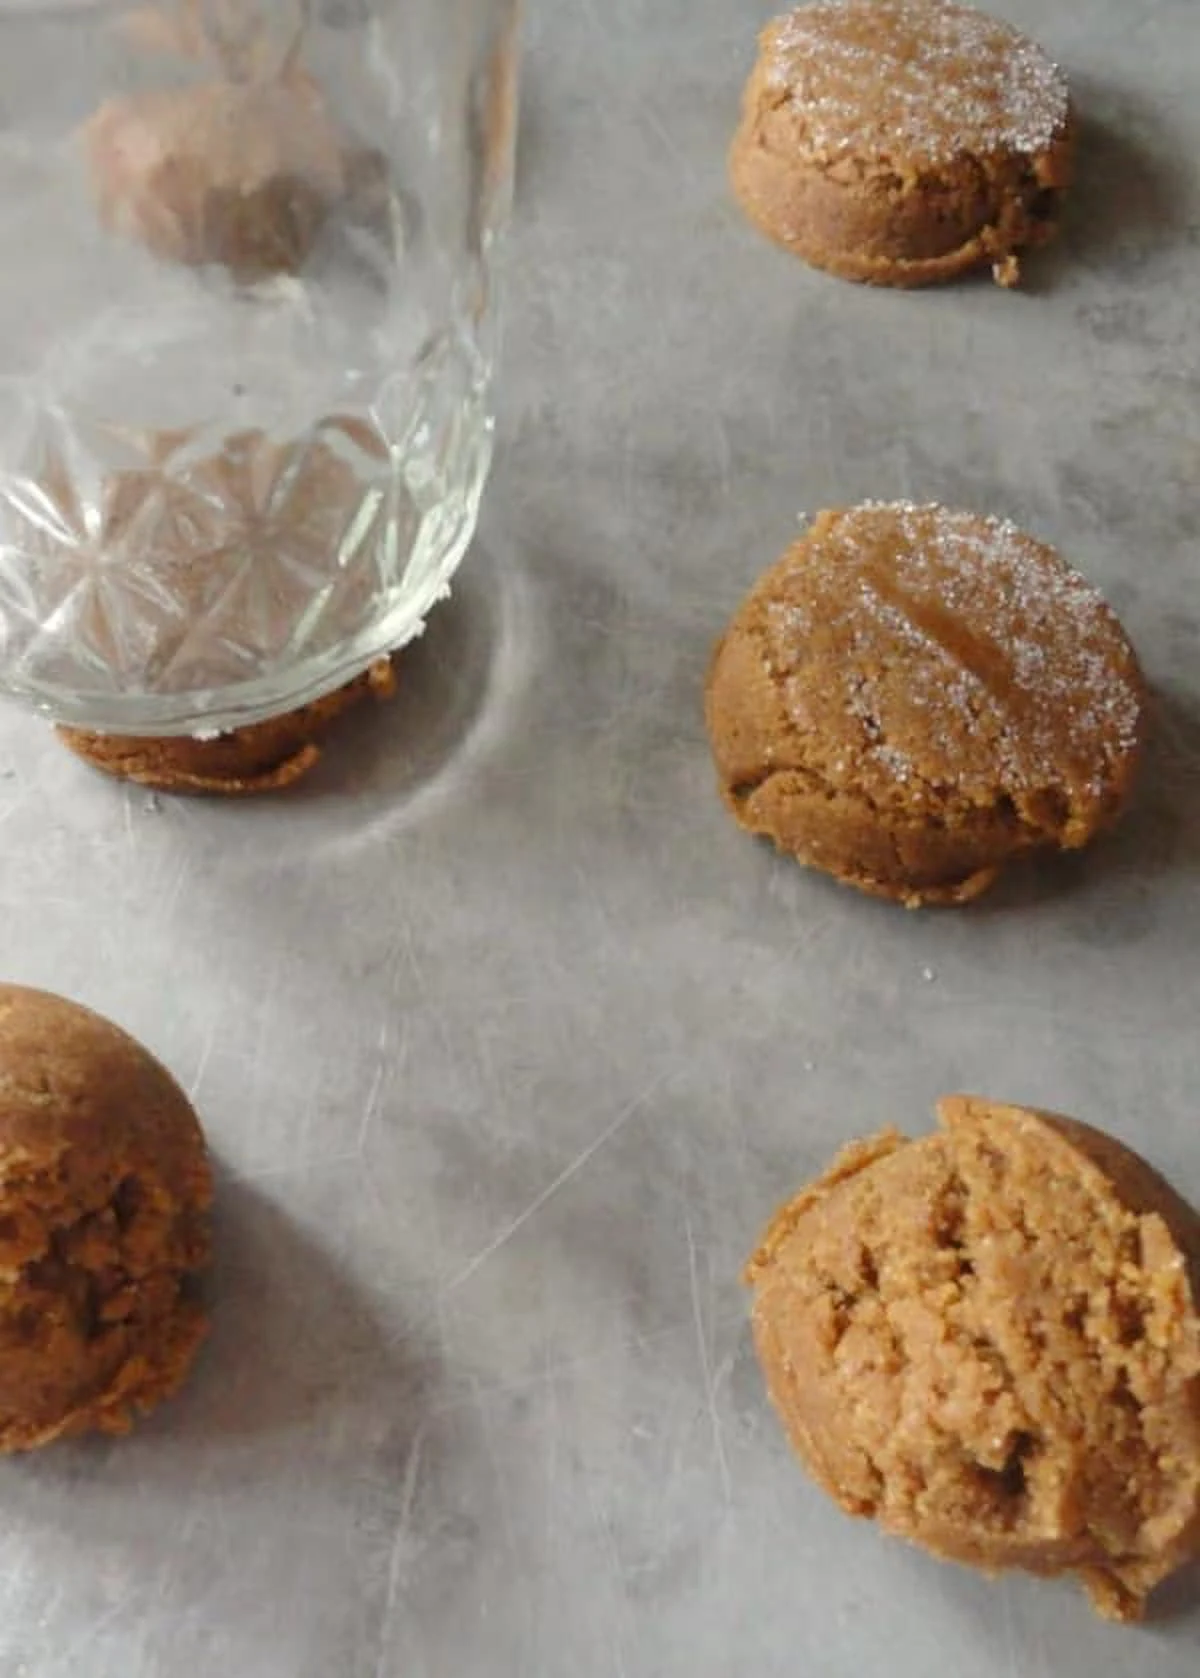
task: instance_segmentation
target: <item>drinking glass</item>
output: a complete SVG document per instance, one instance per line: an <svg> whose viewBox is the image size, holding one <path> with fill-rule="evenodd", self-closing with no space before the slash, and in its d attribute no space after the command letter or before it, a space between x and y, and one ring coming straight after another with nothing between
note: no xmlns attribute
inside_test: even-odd
<svg viewBox="0 0 1200 1678"><path fill-rule="evenodd" d="M58 720L100 731L202 735L276 715L338 685L417 634L469 545L490 460L497 317L496 257L510 202L516 102L516 0L0 0L0 661L0 688Z"/></svg>

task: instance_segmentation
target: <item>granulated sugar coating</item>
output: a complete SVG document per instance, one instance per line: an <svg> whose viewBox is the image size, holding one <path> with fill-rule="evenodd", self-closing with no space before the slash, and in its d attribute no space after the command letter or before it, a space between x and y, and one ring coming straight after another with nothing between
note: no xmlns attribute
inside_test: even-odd
<svg viewBox="0 0 1200 1678"><path fill-rule="evenodd" d="M1040 48L1007 24L946 0L820 0L770 24L763 37L767 77L803 115L813 151L832 157L873 140L884 154L902 153L910 164L946 162L965 150L978 157L1013 151L1032 156L1048 148L1067 122L1069 102L1066 78ZM872 88L869 110L863 110L864 81Z"/></svg>
<svg viewBox="0 0 1200 1678"><path fill-rule="evenodd" d="M989 264L999 284L1019 283L1019 254L1052 238L1073 167L1074 128L1066 79L1041 49L1006 24L945 0L819 0L769 24L760 37L758 60L745 90L741 120L729 154L732 185L746 213L766 234L813 265L852 280L888 286L929 286Z"/></svg>
<svg viewBox="0 0 1200 1678"><path fill-rule="evenodd" d="M991 786L998 766L1008 789L1016 794L1058 778L1068 756L1081 784L1099 794L1116 761L1136 747L1141 713L1141 686L1119 676L1129 650L1122 628L1093 586L1050 549L1008 521L929 505L869 503L856 510L820 517L810 534L803 567L813 594L770 605L765 656L770 668L793 674L798 646L811 641L820 617L827 633L830 584L839 596L833 620L849 632L856 664L842 667L842 691L847 709L863 721L872 754L886 753L892 772L906 778L923 752L929 766L929 732L943 745L964 729L988 736L993 755L983 779ZM904 706L896 707L888 690L888 672L906 648Z"/></svg>
<svg viewBox="0 0 1200 1678"><path fill-rule="evenodd" d="M807 862L864 889L911 903L964 900L985 888L1008 859L1029 849L1080 847L1117 817L1127 799L1141 743L1145 691L1135 655L1117 619L1092 586L1049 548L1002 519L899 502L821 513L805 536L760 580L734 619L713 661L707 715L723 793L739 822Z"/></svg>

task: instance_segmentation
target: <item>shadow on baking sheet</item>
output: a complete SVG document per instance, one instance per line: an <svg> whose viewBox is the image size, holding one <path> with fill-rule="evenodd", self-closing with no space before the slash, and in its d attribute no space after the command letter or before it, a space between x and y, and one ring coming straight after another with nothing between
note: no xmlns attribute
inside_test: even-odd
<svg viewBox="0 0 1200 1678"><path fill-rule="evenodd" d="M78 1576L97 1582L96 1624L119 1631L124 1649L138 1647L158 1619L178 1614L193 1625L201 1603L240 1601L239 1591L293 1576L319 1599L327 1565L333 1586L369 1594L370 1570L404 1532L419 1546L427 1539L425 1488L459 1471L463 1407L447 1402L446 1361L422 1333L392 1334L332 1253L254 1186L227 1178L219 1184L216 1270L212 1288L213 1330L185 1389L124 1439L87 1438L0 1463L8 1535L28 1534L30 1557L52 1555L62 1583L49 1590L45 1629L63 1591ZM455 1531L469 1545L475 1538L469 1495ZM90 1672L85 1656L62 1672ZM15 1672L0 1656L4 1678Z"/></svg>
<svg viewBox="0 0 1200 1678"><path fill-rule="evenodd" d="M390 1343L368 1301L338 1265L333 1254L316 1243L275 1200L244 1180L223 1178L218 1181L214 1235L216 1260L209 1287L213 1327L192 1380L170 1412L163 1412L163 1443L185 1439L191 1449L316 1426L327 1409L366 1402L385 1387L398 1414L416 1385L416 1368Z"/></svg>
<svg viewBox="0 0 1200 1678"><path fill-rule="evenodd" d="M289 801L290 807L363 794L390 804L410 800L448 774L485 712L505 653L514 578L493 552L475 550L466 560L449 598L432 610L424 633L396 657L397 692L390 701L362 708L346 717L329 741L318 768Z"/></svg>
<svg viewBox="0 0 1200 1678"><path fill-rule="evenodd" d="M1154 691L1151 714L1151 731L1136 804L1127 822L1114 836L1109 848L1117 853L1126 852L1130 866L1140 866L1155 872L1200 870L1200 701L1193 695L1160 683Z"/></svg>
<svg viewBox="0 0 1200 1678"><path fill-rule="evenodd" d="M1191 696L1161 685L1153 694L1150 733L1133 806L1121 823L1082 853L1038 858L1003 875L995 888L966 912L981 917L1092 894L1104 911L1094 919L1094 935L1087 941L1115 946L1135 942L1146 932L1153 912L1146 889L1164 876L1200 871L1200 702Z"/></svg>
<svg viewBox="0 0 1200 1678"><path fill-rule="evenodd" d="M472 550L458 573L451 596L431 611L425 632L396 657L396 692L388 701L361 704L337 722L326 737L320 762L306 779L284 793L242 800L179 801L179 818L219 831L224 838L244 828L255 837L250 853L262 854L263 844L278 858L325 848L350 849L417 820L460 787L504 731L529 674L533 620L528 581L518 562L502 544Z"/></svg>
<svg viewBox="0 0 1200 1678"><path fill-rule="evenodd" d="M1147 1626L1152 1632L1156 1626L1173 1629L1182 1619L1194 1624L1200 1631L1200 1560L1191 1564L1166 1582L1151 1598L1147 1618Z"/></svg>
<svg viewBox="0 0 1200 1678"><path fill-rule="evenodd" d="M546 154L543 111L540 87L530 66L526 64L522 69L518 119L515 140L514 171L514 218L519 222L525 203L529 200L537 200L540 168Z"/></svg>
<svg viewBox="0 0 1200 1678"><path fill-rule="evenodd" d="M1084 78L1073 85L1078 124L1076 180L1066 199L1060 237L1026 264L1023 278L1029 291L1052 290L1068 271L1080 264L1125 269L1139 266L1148 256L1188 236L1188 180L1183 160L1189 156L1162 122L1159 112L1125 90Z"/></svg>
<svg viewBox="0 0 1200 1678"><path fill-rule="evenodd" d="M246 1479L251 1449L255 1482L296 1473L297 1454L310 1464L344 1440L348 1454L371 1443L399 1448L419 1430L426 1433L430 1395L440 1382L440 1360L416 1338L398 1346L330 1253L317 1245L279 1205L244 1180L219 1179L215 1226L216 1263L208 1285L212 1329L182 1392L140 1423L128 1439L83 1438L13 1462L15 1468L60 1485L100 1481L161 1488L202 1479L207 1490Z"/></svg>

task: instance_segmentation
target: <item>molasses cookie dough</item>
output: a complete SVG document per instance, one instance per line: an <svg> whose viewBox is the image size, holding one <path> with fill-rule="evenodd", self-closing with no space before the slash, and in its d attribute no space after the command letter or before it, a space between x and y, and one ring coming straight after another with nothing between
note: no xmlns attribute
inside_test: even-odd
<svg viewBox="0 0 1200 1678"><path fill-rule="evenodd" d="M309 773L320 759L322 739L336 718L366 698L386 699L396 691L392 660L382 657L350 683L294 711L205 740L192 737L140 737L97 733L59 726L58 736L71 751L102 772L152 789L172 793L242 796L288 788Z"/></svg>
<svg viewBox="0 0 1200 1678"><path fill-rule="evenodd" d="M947 1558L982 1568L1078 1575L1102 1615L1138 1618L1149 1591L1200 1550L1200 1218L1144 1161L1107 1136L1069 1118L958 1096L939 1103L940 1133L911 1142L892 1130L844 1150L821 1178L776 1214L747 1270L755 1291L754 1334L767 1385L795 1449L814 1478L844 1508Z"/></svg>
<svg viewBox="0 0 1200 1678"><path fill-rule="evenodd" d="M88 1010L43 992L0 984L0 1452L27 1449L88 1430L126 1433L133 1418L171 1395L183 1381L205 1331L205 1316L195 1296L198 1276L208 1262L211 1177L202 1134L192 1107L166 1071L130 1037Z"/></svg>
<svg viewBox="0 0 1200 1678"><path fill-rule="evenodd" d="M1119 816L1129 797L1143 736L1144 688L1135 653L1115 616L1092 587L1050 548L999 519L900 502L820 513L811 528L752 589L716 650L707 689L707 722L722 794L738 823L806 863L864 891L906 903L960 903L985 891L1008 861L1035 850L1071 850L1085 845Z"/></svg>
<svg viewBox="0 0 1200 1678"><path fill-rule="evenodd" d="M1052 237L1072 168L1073 127L1066 79L1040 49L1010 26L947 0L820 0L773 21L764 31L729 158L732 186L747 215L762 231L810 263L847 279L894 286L918 286L947 280L989 263L1000 284L1018 283L1019 253Z"/></svg>
<svg viewBox="0 0 1200 1678"><path fill-rule="evenodd" d="M89 121L83 136L100 220L111 231L140 241L161 259L192 265L219 262L245 282L301 269L331 209L360 185L364 155L351 150L313 79L294 71L286 77L263 81L214 80L189 87L154 91L108 101Z"/></svg>

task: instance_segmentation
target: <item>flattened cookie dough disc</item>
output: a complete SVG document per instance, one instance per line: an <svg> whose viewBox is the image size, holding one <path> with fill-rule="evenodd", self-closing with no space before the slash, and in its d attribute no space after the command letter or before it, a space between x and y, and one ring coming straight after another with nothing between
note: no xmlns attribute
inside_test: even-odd
<svg viewBox="0 0 1200 1678"><path fill-rule="evenodd" d="M86 1430L125 1433L134 1417L172 1394L184 1379L205 1331L205 1316L196 1295L197 1278L209 1261L211 1177L203 1136L191 1105L167 1072L139 1044L105 1020L59 996L0 984L0 1451L25 1450Z"/></svg>
<svg viewBox="0 0 1200 1678"><path fill-rule="evenodd" d="M322 739L332 723L346 711L369 696L384 700L396 690L392 661L384 657L350 683L294 711L205 740L192 737L143 737L96 733L64 726L57 729L58 737L75 754L105 773L161 792L237 796L283 790L306 776L320 760Z"/></svg>
<svg viewBox="0 0 1200 1678"><path fill-rule="evenodd" d="M1070 1119L969 1097L939 1103L940 1132L911 1142L893 1130L844 1150L823 1176L777 1213L749 1266L755 1339L769 1391L797 1453L818 1483L846 1509L949 1559L982 1568L1078 1575L1102 1615L1136 1619L1150 1590L1200 1551L1200 1217L1147 1164L1112 1138Z"/></svg>
<svg viewBox="0 0 1200 1678"><path fill-rule="evenodd" d="M818 0L770 23L760 37L760 55L744 94L742 118L729 154L732 186L747 215L768 235L810 263L847 279L894 286L926 286L990 263L1000 284L1017 283L1020 252L1052 237L1072 168L1073 126L1066 80L1040 49L1010 26L947 0Z"/></svg>
<svg viewBox="0 0 1200 1678"><path fill-rule="evenodd" d="M863 890L909 904L967 901L987 888L1005 864L1028 851L1081 848L1119 816L1130 794L1143 736L1144 688L1136 656L1119 622L1095 590L1051 549L998 518L903 503L825 512L752 590L716 650L707 687L707 722L722 794L738 823L810 865Z"/></svg>

